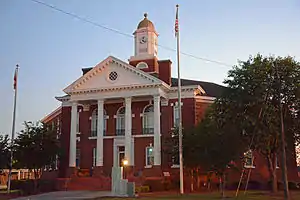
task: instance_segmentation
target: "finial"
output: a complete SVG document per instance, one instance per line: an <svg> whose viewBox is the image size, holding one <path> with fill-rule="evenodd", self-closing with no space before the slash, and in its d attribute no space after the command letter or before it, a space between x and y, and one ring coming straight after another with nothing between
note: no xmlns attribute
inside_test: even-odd
<svg viewBox="0 0 300 200"><path fill-rule="evenodd" d="M176 7L178 8L179 6L177 3Z"/></svg>
<svg viewBox="0 0 300 200"><path fill-rule="evenodd" d="M144 13L144 17L147 18L147 13Z"/></svg>

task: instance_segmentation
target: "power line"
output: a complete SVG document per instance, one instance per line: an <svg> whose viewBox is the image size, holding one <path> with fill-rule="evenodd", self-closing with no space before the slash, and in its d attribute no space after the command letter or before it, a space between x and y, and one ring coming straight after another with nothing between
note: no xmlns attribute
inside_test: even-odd
<svg viewBox="0 0 300 200"><path fill-rule="evenodd" d="M77 19L93 25L99 28L100 28L119 34L128 37L133 38L133 36L131 34L125 33L116 29L111 28L100 24L96 22L90 20L67 11L61 9L57 7L46 3L41 1L35 0L29 0L31 1L39 4L44 6L62 13L70 16ZM209 59L200 57L195 55L183 52L180 52L180 54L200 60L213 63L220 65L227 66L227 67L231 67L234 66L223 62ZM171 51L176 52L176 49L175 49L161 45L158 44L158 46L164 49Z"/></svg>

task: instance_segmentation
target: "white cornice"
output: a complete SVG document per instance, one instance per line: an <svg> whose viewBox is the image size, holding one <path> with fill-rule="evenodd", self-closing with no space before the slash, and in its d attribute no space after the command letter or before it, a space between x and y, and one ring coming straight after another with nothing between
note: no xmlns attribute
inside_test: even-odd
<svg viewBox="0 0 300 200"><path fill-rule="evenodd" d="M119 86L110 87L100 88L87 89L81 90L77 90L73 92L70 92L70 94L83 94L90 93L107 92L112 91L129 90L135 89L148 88L156 88L160 86L160 84L146 84L144 85L137 85Z"/></svg>

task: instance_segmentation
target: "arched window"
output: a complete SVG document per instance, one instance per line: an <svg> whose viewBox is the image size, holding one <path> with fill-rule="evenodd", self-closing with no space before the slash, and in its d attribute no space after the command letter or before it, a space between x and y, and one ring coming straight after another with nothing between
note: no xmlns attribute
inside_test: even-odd
<svg viewBox="0 0 300 200"><path fill-rule="evenodd" d="M144 108L143 117L143 134L153 134L154 132L154 109L153 105L149 105Z"/></svg>
<svg viewBox="0 0 300 200"><path fill-rule="evenodd" d="M125 107L123 106L124 107L120 107L117 112L116 125L116 135L125 135Z"/></svg>
<svg viewBox="0 0 300 200"><path fill-rule="evenodd" d="M98 121L97 117L98 119L98 109L95 109L92 114L91 123L91 136L97 136L97 131ZM103 127L104 125L103 130L103 135L107 134L106 133L107 121L107 115L105 110L103 110L103 118L104 122Z"/></svg>

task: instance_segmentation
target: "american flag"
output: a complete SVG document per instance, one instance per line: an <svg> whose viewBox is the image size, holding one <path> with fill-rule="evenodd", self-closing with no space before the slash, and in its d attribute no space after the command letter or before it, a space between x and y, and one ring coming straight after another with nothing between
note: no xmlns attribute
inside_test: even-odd
<svg viewBox="0 0 300 200"><path fill-rule="evenodd" d="M175 37L178 37L179 28L178 15L178 5L176 5L176 12L175 27Z"/></svg>
<svg viewBox="0 0 300 200"><path fill-rule="evenodd" d="M14 90L16 90L17 84L17 80L18 68L18 64L15 70L14 79L14 83L13 84Z"/></svg>

